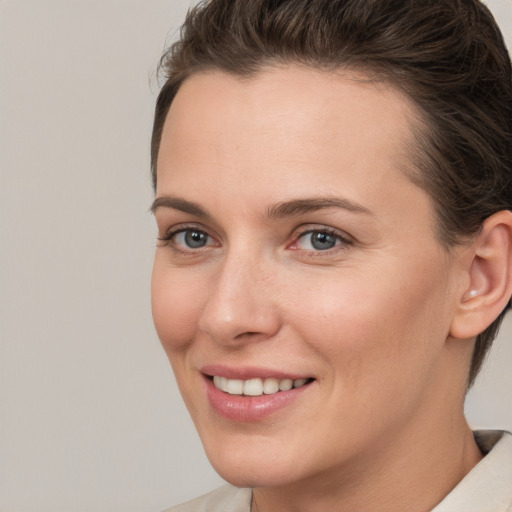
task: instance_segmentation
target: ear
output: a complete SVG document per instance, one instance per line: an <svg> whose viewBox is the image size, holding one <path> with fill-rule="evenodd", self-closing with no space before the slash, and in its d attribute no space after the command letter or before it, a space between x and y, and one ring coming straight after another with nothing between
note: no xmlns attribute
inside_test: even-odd
<svg viewBox="0 0 512 512"><path fill-rule="evenodd" d="M470 257L467 269L469 286L464 290L457 307L451 326L450 333L453 337L461 339L473 338L486 329L499 315L506 306L512 294L512 211L501 211L486 219L480 231L470 247Z"/></svg>

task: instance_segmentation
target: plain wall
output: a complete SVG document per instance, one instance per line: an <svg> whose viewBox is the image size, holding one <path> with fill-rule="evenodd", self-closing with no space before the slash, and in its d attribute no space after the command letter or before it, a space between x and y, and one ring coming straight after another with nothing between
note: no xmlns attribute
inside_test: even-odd
<svg viewBox="0 0 512 512"><path fill-rule="evenodd" d="M153 106L158 87L154 75L157 62L166 42L176 33L190 2L184 0L0 0L0 512L38 512L119 511L155 512L213 488L221 482L208 465L194 429L179 396L169 366L152 326L149 287L155 231L148 209L152 198L149 174L149 146ZM507 319L488 364L468 399L467 412L473 426L512 428L512 322ZM512 0L489 1L512 47Z"/></svg>

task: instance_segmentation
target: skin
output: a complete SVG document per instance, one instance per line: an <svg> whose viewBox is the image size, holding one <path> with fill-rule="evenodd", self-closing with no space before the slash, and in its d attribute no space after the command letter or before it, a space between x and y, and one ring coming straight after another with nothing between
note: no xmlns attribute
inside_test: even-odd
<svg viewBox="0 0 512 512"><path fill-rule="evenodd" d="M462 414L466 380L473 345L472 338L453 338L451 331L458 309L471 284L468 274L471 258L466 246L446 251L436 238L434 210L429 196L405 176L409 162L406 149L416 112L406 97L389 85L365 83L352 75L336 75L293 66L266 69L248 80L217 72L194 75L184 83L173 102L165 124L158 161L157 199L154 208L160 239L173 230L198 229L207 235L205 247L188 248L182 233L157 244L152 285L152 305L156 329L173 368L179 387L213 466L226 480L240 487L254 487L255 509L289 511L428 511L437 504L482 457ZM254 423L225 419L212 408L205 393L205 380L199 369L208 364L263 367L310 376L316 380L293 403L269 417ZM307 198L335 198L343 203L317 209L281 208L278 215L268 215L278 204ZM328 229L336 244L329 250L316 250L310 232ZM169 196L190 202L169 201Z"/></svg>

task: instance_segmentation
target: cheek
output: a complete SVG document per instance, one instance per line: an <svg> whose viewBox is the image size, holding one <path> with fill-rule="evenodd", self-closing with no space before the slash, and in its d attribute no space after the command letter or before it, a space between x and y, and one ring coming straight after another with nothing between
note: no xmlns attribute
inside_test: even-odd
<svg viewBox="0 0 512 512"><path fill-rule="evenodd" d="M392 428L402 422L420 405L432 375L436 370L445 338L444 333L442 303L437 288L430 283L405 279L398 283L398 277L380 283L376 280L346 279L324 284L321 294L306 287L308 297L302 296L297 305L307 301L310 307L301 309L301 336L323 360L323 381L329 390L326 410L338 411L330 415L333 430L342 425L357 437L364 438L363 432L371 432L376 428Z"/></svg>
<svg viewBox="0 0 512 512"><path fill-rule="evenodd" d="M342 366L345 377L374 378L388 374L394 379L393 373L409 362L417 366L428 364L428 358L435 358L445 339L449 326L449 315L444 291L446 287L442 276L431 279L434 273L403 265L374 268L368 266L364 275L358 272L341 274L339 279L323 280L322 286L304 285L293 304L293 308L300 320L303 336L336 367Z"/></svg>
<svg viewBox="0 0 512 512"><path fill-rule="evenodd" d="M167 353L180 350L192 340L196 331L201 308L200 290L186 277L186 273L170 268L160 262L157 253L153 270L151 290L153 319L157 333L162 344Z"/></svg>

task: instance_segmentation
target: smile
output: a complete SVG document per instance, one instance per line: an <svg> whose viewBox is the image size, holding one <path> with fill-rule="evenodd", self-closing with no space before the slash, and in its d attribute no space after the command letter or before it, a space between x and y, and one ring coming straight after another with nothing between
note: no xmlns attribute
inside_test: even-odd
<svg viewBox="0 0 512 512"><path fill-rule="evenodd" d="M268 395L290 390L293 388L299 388L309 383L312 379L303 378L294 380L290 379L264 378L252 378L247 380L235 379L229 379L225 377L217 376L213 376L213 382L216 388L226 393L233 395L255 396Z"/></svg>

